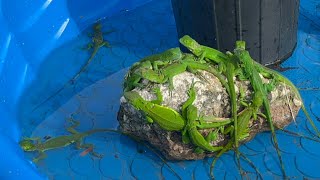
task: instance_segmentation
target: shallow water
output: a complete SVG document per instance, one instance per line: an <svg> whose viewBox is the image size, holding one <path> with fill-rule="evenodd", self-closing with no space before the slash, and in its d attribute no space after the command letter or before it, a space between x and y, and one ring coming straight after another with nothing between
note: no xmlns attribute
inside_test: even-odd
<svg viewBox="0 0 320 180"><path fill-rule="evenodd" d="M56 49L48 58L42 66L42 72L47 74L39 77L35 84L30 87L32 94L25 95L20 116L23 127L23 135L28 136L53 137L69 133L65 130L69 125L67 119L72 117L81 123L77 128L80 132L96 128L111 128L116 129L118 125L117 116L122 89L123 78L129 66L141 58L154 53L161 52L169 48L178 46L177 37L173 15L168 12L171 7L169 0L163 1L153 1L132 11L124 11L120 14L102 20L104 32L114 28L113 33L103 36L111 43L112 48L102 48L98 53L88 68L75 83L69 85L54 97L37 108L40 102L39 95L43 101L65 84L88 58L90 53L82 49L91 40L86 36L91 30L89 26L78 38ZM107 133L97 133L85 138L85 142L94 144L96 152L104 155L103 159L98 159L88 154L84 156L79 155L85 150L77 150L74 146L53 150L47 152L48 157L38 164L39 171L46 174L51 179L66 179L71 177L75 179L149 179L174 178L175 176L153 152L128 138L117 134ZM282 65L286 67L298 67L283 73L300 88L314 88L319 87L320 54L319 17L310 15L314 10L317 14L319 9L311 9L316 1L301 1L302 5L299 21L299 29L297 49L291 58ZM320 173L317 169L320 161L320 144L299 137L295 137L279 131L277 135L287 174L292 178L320 178ZM257 167L265 179L281 178L281 172L276 153L272 143L270 133L262 133L239 149L250 158ZM196 161L173 162L169 163L183 179L208 179L209 166L212 159L205 159ZM218 180L223 178L230 179L239 178L233 152L228 152L219 159L214 172ZM302 90L301 93L313 119L317 120L316 124L320 127L317 116L319 116L320 96L319 91ZM286 129L311 136L304 114L300 112L296 120L296 124L292 124ZM255 178L258 174L243 160L241 164L249 178ZM28 158L33 158L36 153L25 153Z"/></svg>

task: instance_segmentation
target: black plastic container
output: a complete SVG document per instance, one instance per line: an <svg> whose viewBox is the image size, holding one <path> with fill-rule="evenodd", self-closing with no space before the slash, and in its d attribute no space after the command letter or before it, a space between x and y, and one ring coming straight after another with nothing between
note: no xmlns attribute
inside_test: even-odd
<svg viewBox="0 0 320 180"><path fill-rule="evenodd" d="M265 65L272 64L286 59L290 57L296 46L297 34L297 23L299 11L299 0L171 0L177 27L179 38L187 34L192 37L200 43L223 51L234 49L235 40L245 40L251 55L255 60Z"/></svg>

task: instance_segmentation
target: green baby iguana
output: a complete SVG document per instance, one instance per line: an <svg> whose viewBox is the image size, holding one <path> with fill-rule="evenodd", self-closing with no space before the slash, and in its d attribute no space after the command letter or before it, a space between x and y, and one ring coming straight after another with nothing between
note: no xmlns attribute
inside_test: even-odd
<svg viewBox="0 0 320 180"><path fill-rule="evenodd" d="M234 148L235 142L236 141L238 142L243 140L250 136L250 132L249 123L251 119L257 120L257 115L263 116L261 117L265 118L265 115L259 112L259 110L262 104L263 104L263 100L260 92L253 94L253 96L254 96L251 104L238 114L237 117L238 121L237 126L237 131L230 131L231 133L231 137L236 137L237 139L233 138L229 140L229 142L225 145L221 151L220 150L211 164L210 169L210 175L213 179L214 175L213 174L213 169L219 157L225 153L226 152ZM258 170L255 168L260 177L262 177ZM252 164L250 160L245 158L245 160ZM232 130L233 129L235 128L234 126L230 126ZM229 132L227 129L225 133ZM236 135L233 133L237 133Z"/></svg>
<svg viewBox="0 0 320 180"><path fill-rule="evenodd" d="M193 39L188 35L186 35L179 39L179 42L192 52L195 55L199 57L199 61L201 61L205 58L207 58L215 62L216 63L224 62L228 59L226 55L223 53L215 49L205 46L201 45Z"/></svg>
<svg viewBox="0 0 320 180"><path fill-rule="evenodd" d="M270 79L274 79L275 81L279 83L279 82L283 83L291 88L292 88L293 91L298 98L299 99L300 99L302 103L301 108L304 113L305 114L307 119L312 127L316 134L317 138L320 138L320 132L319 130L310 116L304 105L303 100L299 91L297 87L287 78L280 73L272 69L270 69L254 61L253 64L254 62L255 67L263 77Z"/></svg>
<svg viewBox="0 0 320 180"><path fill-rule="evenodd" d="M169 131L180 131L184 128L185 124L185 120L184 119L179 113L172 109L164 106L161 106L160 104L162 100L162 96L158 96L158 100L154 101L147 101L142 98L137 92L133 91L127 91L129 92L124 92L124 96L129 102L131 104L137 109L142 111L145 115L148 122L151 123L155 122L163 129ZM156 89L157 92L160 89Z"/></svg>
<svg viewBox="0 0 320 180"><path fill-rule="evenodd" d="M183 131L182 132L183 142L186 143L190 141L197 147L195 150L196 153L202 153L205 151L214 152L223 149L223 147L219 146L213 146L210 144L211 138L212 136L216 137L217 135L217 131L212 131L206 138L197 130L199 129L203 129L218 128L222 126L225 126L231 123L231 119L226 119L221 121L212 123L206 122L205 122L198 117L198 110L193 104L194 100L195 102L196 97L195 86L194 88L195 83L192 83L190 89L188 90L188 94L189 98L186 101L182 106L182 113L184 117L187 121L186 120L186 125Z"/></svg>
<svg viewBox="0 0 320 180"><path fill-rule="evenodd" d="M227 83L222 75L213 67L209 65L199 61L195 60L193 56L191 57L190 58L189 54L184 54L184 56L178 61L168 64L160 69L156 70L155 70L151 68L140 68L129 77L126 79L125 84L135 84L142 78L150 81L151 82L156 83L163 84L167 82L169 83L169 88L170 92L174 87L173 86L173 77L177 75L187 71L196 74L198 70L201 70L206 71L216 76L223 85L226 86L227 91L229 91L229 86L228 88ZM126 88L125 91L131 90L133 88ZM133 86L128 86L131 87L135 87Z"/></svg>
<svg viewBox="0 0 320 180"><path fill-rule="evenodd" d="M131 104L137 109L142 111L145 115L148 122L151 123L155 122L163 129L169 131L177 131L182 133L183 139L191 139L191 141L195 146L207 151L213 152L222 149L222 147L215 147L211 146L208 142L198 131L198 129L205 129L218 127L226 125L232 122L228 119L224 121L211 123L201 122L197 121L197 110L192 104L195 98L194 85L193 84L188 92L189 96L189 100L184 103L182 111L183 111L185 115L182 115L171 108L160 105L162 101L162 96L159 88L155 89L157 96L157 100L149 101L144 100L137 92L133 91L124 92L124 96L128 101Z"/></svg>
<svg viewBox="0 0 320 180"><path fill-rule="evenodd" d="M162 66L164 66L170 64L176 61L179 61L182 57L182 53L180 49L181 48L171 48L161 53L152 55L147 57L132 65L132 66L127 74L125 78L124 87L124 92L129 91L135 88L136 87L142 87L142 86L139 82L142 78L146 78L144 77L149 75L148 74L147 72L153 71L158 72L160 64Z"/></svg>
<svg viewBox="0 0 320 180"><path fill-rule="evenodd" d="M262 98L263 106L266 112L267 121L269 124L271 130L272 138L274 142L280 163L281 169L282 172L284 177L286 178L285 168L284 167L282 157L280 153L280 151L278 147L278 142L276 137L275 130L273 123L272 118L270 107L270 103L268 99L267 100L268 95L266 91L266 89L258 72L254 65L254 60L250 57L249 52L245 50L245 42L243 41L237 41L236 44L235 54L243 65L245 73L248 75L251 84L253 88L254 93L259 93L261 98Z"/></svg>
<svg viewBox="0 0 320 180"><path fill-rule="evenodd" d="M228 92L230 97L231 111L231 117L233 120L234 128L235 150L238 158L236 159L239 159L237 133L238 122L237 117L237 98L235 90L235 85L234 78L239 71L238 60L236 56L229 52L230 53L225 54L219 51L209 47L201 45L189 36L185 35L179 40L181 44L191 51L194 55L199 56L199 61L206 60L208 59L208 61L218 65L221 72L227 79L228 84L223 84L226 88Z"/></svg>
<svg viewBox="0 0 320 180"><path fill-rule="evenodd" d="M94 58L100 48L105 47L111 47L108 42L104 40L103 34L105 34L102 31L102 27L101 23L98 22L93 25L93 32L92 39L92 43L89 43L86 49L89 50L89 49L93 49L93 50L89 58L86 62L74 76L66 83L59 89L53 94L46 99L41 103L35 107L32 111L34 111L44 104L44 103L48 101L52 98L58 94L65 88L70 84L73 84L83 71L87 68L90 63ZM110 31L105 33L108 34L114 31Z"/></svg>
<svg viewBox="0 0 320 180"><path fill-rule="evenodd" d="M108 34L113 32L113 30L108 32L102 32L102 27L101 23L98 22L94 24L93 27L92 43L89 43L87 46L87 50L92 49L94 49L93 50L88 60L87 61L78 72L70 81L72 83L78 78L83 71L87 68L91 61L92 61L99 50L100 48L105 47L109 48L111 47L109 43L109 42L105 41L103 36L104 34Z"/></svg>
<svg viewBox="0 0 320 180"><path fill-rule="evenodd" d="M78 122L74 120L69 120L74 124L68 128L67 127L67 131L71 133L71 135L64 135L56 137L53 137L43 142L41 142L40 138L23 138L19 143L21 147L24 151L37 151L41 154L39 156L33 159L33 162L37 163L39 161L45 158L46 158L46 154L44 152L48 150L61 148L75 143L78 149L83 148L88 148L93 149L93 144L83 144L82 142L85 137L90 135L94 133L102 132L106 132L121 133L120 131L109 129L95 129L84 132L79 132L74 129L79 125L79 122ZM91 154L97 157L101 158L102 156L92 151ZM33 142L36 141L36 143Z"/></svg>

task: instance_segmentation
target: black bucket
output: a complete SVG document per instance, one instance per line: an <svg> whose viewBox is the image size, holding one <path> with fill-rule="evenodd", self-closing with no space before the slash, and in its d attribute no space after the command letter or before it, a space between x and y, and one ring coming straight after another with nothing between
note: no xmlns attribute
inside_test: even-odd
<svg viewBox="0 0 320 180"><path fill-rule="evenodd" d="M236 40L242 40L246 41L247 47L252 57L257 61L265 65L272 64L286 59L290 57L295 48L297 40L297 25L299 10L299 0L171 0L173 8L179 39L184 35L189 35L201 44L212 47L224 52L227 50L234 50L234 45Z"/></svg>

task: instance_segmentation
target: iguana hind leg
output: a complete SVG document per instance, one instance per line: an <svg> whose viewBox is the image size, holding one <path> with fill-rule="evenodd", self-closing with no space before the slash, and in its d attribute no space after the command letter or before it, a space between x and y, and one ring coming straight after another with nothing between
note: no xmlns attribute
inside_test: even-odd
<svg viewBox="0 0 320 180"><path fill-rule="evenodd" d="M83 48L83 50L89 50L95 46L91 43L88 43L86 47Z"/></svg>
<svg viewBox="0 0 320 180"><path fill-rule="evenodd" d="M104 41L102 45L103 46L109 48L111 47L110 43L106 41Z"/></svg>
<svg viewBox="0 0 320 180"><path fill-rule="evenodd" d="M218 135L218 131L216 130L214 130L210 132L205 138L205 139L209 144L211 141L215 141L216 140ZM198 154L201 154L205 152L205 150L199 147L195 148L194 152Z"/></svg>
<svg viewBox="0 0 320 180"><path fill-rule="evenodd" d="M34 158L32 161L35 163L37 163L41 160L46 158L48 156L42 151L38 152L40 153L38 157Z"/></svg>
<svg viewBox="0 0 320 180"><path fill-rule="evenodd" d="M103 35L107 35L112 33L117 31L115 30L117 29L113 29L105 32L103 32Z"/></svg>
<svg viewBox="0 0 320 180"><path fill-rule="evenodd" d="M151 102L155 104L161 105L161 104L163 101L163 96L159 87L157 87L153 89L153 91L155 94L157 99L150 101Z"/></svg>
<svg viewBox="0 0 320 180"><path fill-rule="evenodd" d="M94 145L92 144L82 144L81 141L77 141L76 143L76 147L79 149L91 149L93 150L89 153L92 155L98 158L102 158L103 156L104 155L94 152Z"/></svg>

